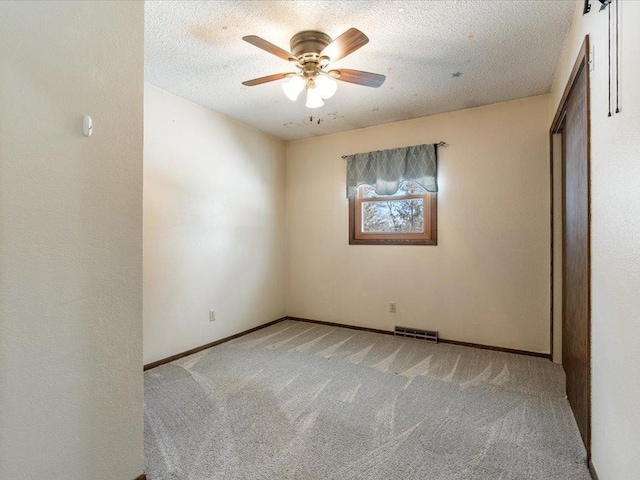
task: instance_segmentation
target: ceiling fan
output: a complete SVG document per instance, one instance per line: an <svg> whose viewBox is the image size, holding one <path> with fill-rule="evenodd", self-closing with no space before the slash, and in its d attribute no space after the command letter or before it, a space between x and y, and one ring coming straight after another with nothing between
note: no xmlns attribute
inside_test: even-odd
<svg viewBox="0 0 640 480"><path fill-rule="evenodd" d="M287 97L294 101L305 88L307 93L306 106L310 108L317 108L323 105L325 100L333 96L337 88L336 80L376 88L382 85L386 77L382 75L358 70L340 68L336 69L330 69L330 64L345 57L365 45L369 40L367 36L356 28L351 28L334 40L323 32L312 30L302 31L294 35L290 41L290 53L279 47L255 35L244 36L243 40L270 53L288 61L297 68L298 72L289 72L274 74L242 82L245 86L252 86L283 79L287 79L282 87Z"/></svg>

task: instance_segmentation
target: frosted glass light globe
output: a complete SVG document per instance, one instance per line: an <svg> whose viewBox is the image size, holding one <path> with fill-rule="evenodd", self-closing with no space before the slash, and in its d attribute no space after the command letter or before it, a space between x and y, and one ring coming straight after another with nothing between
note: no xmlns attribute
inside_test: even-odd
<svg viewBox="0 0 640 480"><path fill-rule="evenodd" d="M323 106L324 102L322 98L320 90L315 86L313 82L310 82L307 88L307 93L306 108L318 108Z"/></svg>
<svg viewBox="0 0 640 480"><path fill-rule="evenodd" d="M328 99L332 97L335 93L337 89L337 82L332 78L326 75L318 75L315 80L316 86L320 92L321 97L324 99Z"/></svg>
<svg viewBox="0 0 640 480"><path fill-rule="evenodd" d="M289 78L282 84L282 88L286 96L293 101L296 101L299 95L304 88L305 84L305 80L300 76L296 75Z"/></svg>

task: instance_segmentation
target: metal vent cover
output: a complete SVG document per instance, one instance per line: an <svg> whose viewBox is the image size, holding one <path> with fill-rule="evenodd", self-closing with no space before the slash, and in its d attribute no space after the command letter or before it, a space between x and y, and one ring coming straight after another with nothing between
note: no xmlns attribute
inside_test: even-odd
<svg viewBox="0 0 640 480"><path fill-rule="evenodd" d="M407 327L395 326L394 331L394 335L404 337L417 339L424 340L434 343L438 343L438 332Z"/></svg>

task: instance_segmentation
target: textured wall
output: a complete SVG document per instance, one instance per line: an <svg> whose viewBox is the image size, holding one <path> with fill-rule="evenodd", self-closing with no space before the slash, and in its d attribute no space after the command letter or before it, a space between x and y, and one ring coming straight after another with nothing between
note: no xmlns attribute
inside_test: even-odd
<svg viewBox="0 0 640 480"><path fill-rule="evenodd" d="M549 125L556 110L585 35L589 34L594 51L595 69L591 74L591 158L592 246L592 459L601 480L638 479L640 468L640 403L640 349L640 256L637 251L640 239L640 163L637 158L640 147L640 45L637 40L637 29L640 22L640 2L620 1L621 113L608 118L607 29L607 12L598 13L599 2L593 2L592 13L582 16L582 2L576 2L575 16L558 69L551 94Z"/></svg>
<svg viewBox="0 0 640 480"><path fill-rule="evenodd" d="M144 358L147 363L202 345L284 316L285 310L284 189L284 142L147 84L145 88L144 224ZM207 312L215 308L217 320L210 324Z"/></svg>
<svg viewBox="0 0 640 480"><path fill-rule="evenodd" d="M464 341L549 353L550 296L548 114L549 97L545 95L510 102L293 142L287 144L287 314L297 316L390 330L395 325L413 326L438 330L443 337ZM347 245L348 205L345 195L345 164L340 155L430 142L447 141L449 146L440 150L438 214L438 246L397 246ZM388 304L397 301L397 314L388 313Z"/></svg>
<svg viewBox="0 0 640 480"><path fill-rule="evenodd" d="M0 2L0 479L42 480L131 480L142 472L142 137L143 67L143 4L138 2ZM86 113L94 118L94 134L90 139L81 135L82 116Z"/></svg>

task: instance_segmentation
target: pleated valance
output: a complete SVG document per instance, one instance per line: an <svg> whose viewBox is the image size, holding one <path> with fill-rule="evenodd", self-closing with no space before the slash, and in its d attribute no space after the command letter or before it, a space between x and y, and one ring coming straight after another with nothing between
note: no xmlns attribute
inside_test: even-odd
<svg viewBox="0 0 640 480"><path fill-rule="evenodd" d="M378 195L392 195L396 193L402 181L415 181L430 192L437 192L437 144L432 144L421 145L349 155L345 157L347 162L347 198L355 198L358 186L363 185L372 185Z"/></svg>

